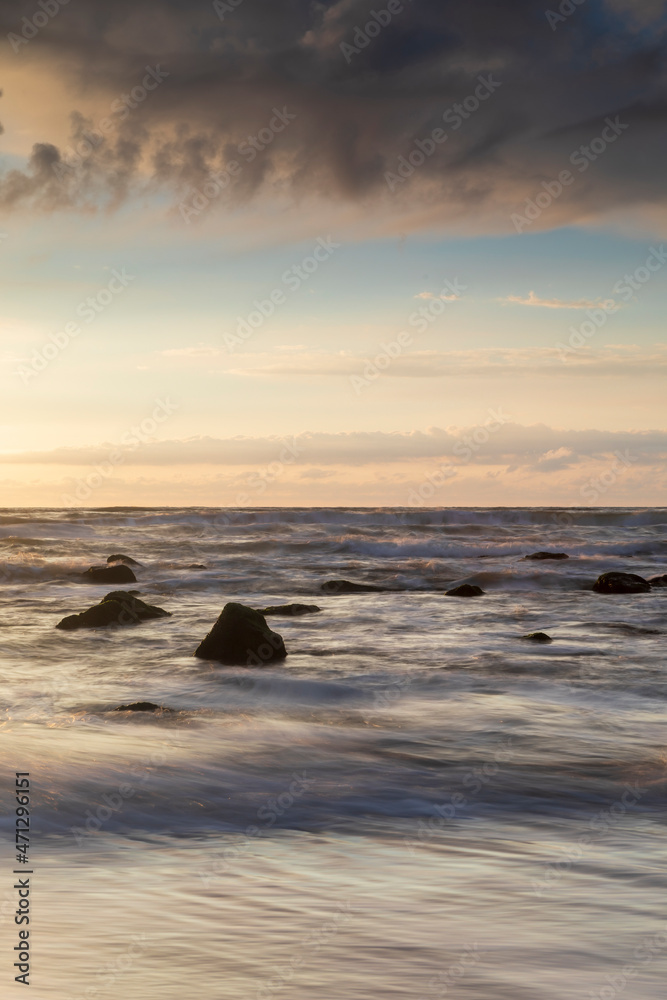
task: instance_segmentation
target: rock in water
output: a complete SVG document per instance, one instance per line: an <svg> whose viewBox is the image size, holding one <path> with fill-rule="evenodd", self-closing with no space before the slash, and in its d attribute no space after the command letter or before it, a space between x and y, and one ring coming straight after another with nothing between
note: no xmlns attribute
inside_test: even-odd
<svg viewBox="0 0 667 1000"><path fill-rule="evenodd" d="M123 583L138 582L134 573L128 566L122 564L116 564L109 566L100 566L92 567L82 575L83 582L102 583Z"/></svg>
<svg viewBox="0 0 667 1000"><path fill-rule="evenodd" d="M541 632L535 632L522 636L522 639L536 643L546 644L553 642L553 639L545 633Z"/></svg>
<svg viewBox="0 0 667 1000"><path fill-rule="evenodd" d="M196 650L194 656L201 658L215 660L228 665L251 666L261 666L273 661L283 660L287 654L282 637L270 630L262 613L238 603L227 603L213 628Z"/></svg>
<svg viewBox="0 0 667 1000"><path fill-rule="evenodd" d="M143 565L132 558L122 554L113 554L107 558L107 564L116 563L123 563L129 566L135 566L140 567Z"/></svg>
<svg viewBox="0 0 667 1000"><path fill-rule="evenodd" d="M321 586L321 591L330 594L341 594L363 592L387 592L388 588L381 587L372 585L358 584L343 580L336 580L334 581L329 581Z"/></svg>
<svg viewBox="0 0 667 1000"><path fill-rule="evenodd" d="M136 712L156 712L160 711L169 712L173 712L174 710L170 708L166 708L149 702L139 702L128 705L120 706L114 709L114 711L121 711L125 712L129 711Z"/></svg>
<svg viewBox="0 0 667 1000"><path fill-rule="evenodd" d="M322 611L318 606L301 604L293 604L277 606L272 606L259 610L259 614L266 615L297 616L316 613Z"/></svg>
<svg viewBox="0 0 667 1000"><path fill-rule="evenodd" d="M100 604L91 608L80 614L67 616L56 625L56 629L67 630L74 630L82 628L99 628L114 624L124 623L125 612L122 604L116 601L105 601Z"/></svg>
<svg viewBox="0 0 667 1000"><path fill-rule="evenodd" d="M146 604L128 592L119 591L108 594L99 605L95 606L80 614L66 617L55 627L64 630L75 630L81 628L95 628L104 627L110 624L131 625L142 621L171 616L169 612Z"/></svg>
<svg viewBox="0 0 667 1000"><path fill-rule="evenodd" d="M475 597L484 595L485 592L479 587L475 585L464 584L446 592L446 596L465 597Z"/></svg>
<svg viewBox="0 0 667 1000"><path fill-rule="evenodd" d="M562 560L570 558L567 554L544 551L541 551L525 556L524 559L529 560Z"/></svg>
<svg viewBox="0 0 667 1000"><path fill-rule="evenodd" d="M667 575L660 575L652 578L648 581L652 588L663 588L667 587Z"/></svg>
<svg viewBox="0 0 667 1000"><path fill-rule="evenodd" d="M165 617L171 617L171 613L158 607L149 605L136 597L136 592L115 591L106 595L102 602L113 601L122 603L128 615L136 617L137 621L142 621Z"/></svg>
<svg viewBox="0 0 667 1000"><path fill-rule="evenodd" d="M650 592L651 586L648 581L638 575L619 572L610 572L601 575L594 584L592 589L598 593L617 594L637 593Z"/></svg>

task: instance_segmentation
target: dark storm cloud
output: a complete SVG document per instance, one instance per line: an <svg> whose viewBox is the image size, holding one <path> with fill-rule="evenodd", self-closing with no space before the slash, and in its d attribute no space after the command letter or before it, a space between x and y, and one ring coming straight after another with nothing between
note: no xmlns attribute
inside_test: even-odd
<svg viewBox="0 0 667 1000"><path fill-rule="evenodd" d="M93 86L109 95L99 115L142 83L147 67L159 66L169 76L123 117L112 111L113 130L77 164L66 146L55 150L50 135L38 135L29 166L6 174L0 188L0 205L54 207L120 203L136 187L169 191L178 203L235 159L241 168L225 184L214 204L250 198L261 190L363 201L385 198L397 205L429 204L435 223L463 209L480 214L519 211L565 168L573 170L576 182L541 225L642 201L663 200L667 105L665 48L667 4L658 0L637 7L623 0L557 0L480 0L467 4L445 0L415 0L388 16L388 0L323 2L251 0L218 5L222 21L211 3L69 1L28 43L4 55L32 67L40 60L68 79L73 95ZM569 155L601 134L607 117L625 126L585 170L573 169ZM275 109L297 116L251 156L238 146L274 121ZM39 7L25 1L0 11L0 32L18 34ZM409 177L400 176L401 157L407 158L440 127L447 136ZM474 94L480 79L491 81L490 92L467 118L454 110L443 123L443 113ZM81 149L98 119L81 119L73 96L71 150ZM386 24L364 37L375 10ZM547 10L570 12L550 25Z"/></svg>

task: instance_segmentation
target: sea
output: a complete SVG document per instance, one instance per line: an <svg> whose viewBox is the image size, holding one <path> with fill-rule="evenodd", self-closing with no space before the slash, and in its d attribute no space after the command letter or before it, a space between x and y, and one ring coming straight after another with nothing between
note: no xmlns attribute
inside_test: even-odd
<svg viewBox="0 0 667 1000"><path fill-rule="evenodd" d="M649 577L667 573L667 508L153 509L124 507L105 509L4 509L0 511L0 678L3 794L0 905L2 997L26 995L14 964L28 940L32 1000L436 1000L443 997L471 1000L654 1000L665 996L667 945L665 846L667 771L667 592L601 595L591 589L600 573L617 570ZM228 601L256 608L295 602L319 605L317 614L267 619L286 642L286 660L258 667L229 667L192 656ZM69 632L55 629L62 617L86 610L119 586L82 582L81 572L121 553L139 562L131 589L172 616L139 624ZM387 588L384 592L330 593L322 585L340 579ZM29 925L17 925L19 883L29 878ZM465 582L483 588L482 597L450 597L445 591ZM29 775L29 805L16 799L16 775ZM157 713L115 710L142 700L162 707ZM566 553L569 559L536 561L524 556L543 550ZM538 630L554 640L540 645L523 637ZM17 807L31 824L16 838Z"/></svg>

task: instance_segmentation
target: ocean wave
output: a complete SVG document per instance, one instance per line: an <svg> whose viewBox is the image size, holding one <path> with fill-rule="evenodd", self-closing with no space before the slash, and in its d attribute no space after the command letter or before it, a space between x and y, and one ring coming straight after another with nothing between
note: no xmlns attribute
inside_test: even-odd
<svg viewBox="0 0 667 1000"><path fill-rule="evenodd" d="M302 525L381 526L441 527L548 526L563 528L583 526L632 528L637 527L667 526L667 508L355 508L272 508L111 508L64 510L40 510L38 516L31 517L29 511L6 510L0 518L0 524L40 524L51 530L57 525L108 527L115 526L124 528L174 525L215 530L245 526Z"/></svg>

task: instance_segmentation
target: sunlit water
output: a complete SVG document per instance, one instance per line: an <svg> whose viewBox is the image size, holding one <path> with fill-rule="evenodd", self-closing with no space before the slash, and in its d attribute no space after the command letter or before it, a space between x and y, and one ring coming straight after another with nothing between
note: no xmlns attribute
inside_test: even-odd
<svg viewBox="0 0 667 1000"><path fill-rule="evenodd" d="M240 511L123 509L77 512L6 510L0 514L3 781L2 996L22 990L13 984L13 772L30 770L33 793L32 997L52 999L369 1000L463 997L471 1000L662 998L667 970L665 847L667 589L639 595L600 596L589 589L599 574L612 569L658 576L667 564L667 510L463 510L453 511L288 510ZM259 607L294 601L319 604L322 613L297 619L270 618L290 652L284 664L256 669L222 667L191 656L227 601ZM79 583L76 574L117 551L144 563L134 587L174 616L129 628L61 632L53 628L64 615L84 610L116 587ZM340 578L395 587L399 592L329 596L320 584ZM175 709L158 717L113 712L114 707L143 699ZM480 584L486 596L468 600L445 597L442 590L463 582ZM569 552L561 562L524 562L521 556L542 549ZM540 629L554 638L552 645L534 646L520 637Z"/></svg>

